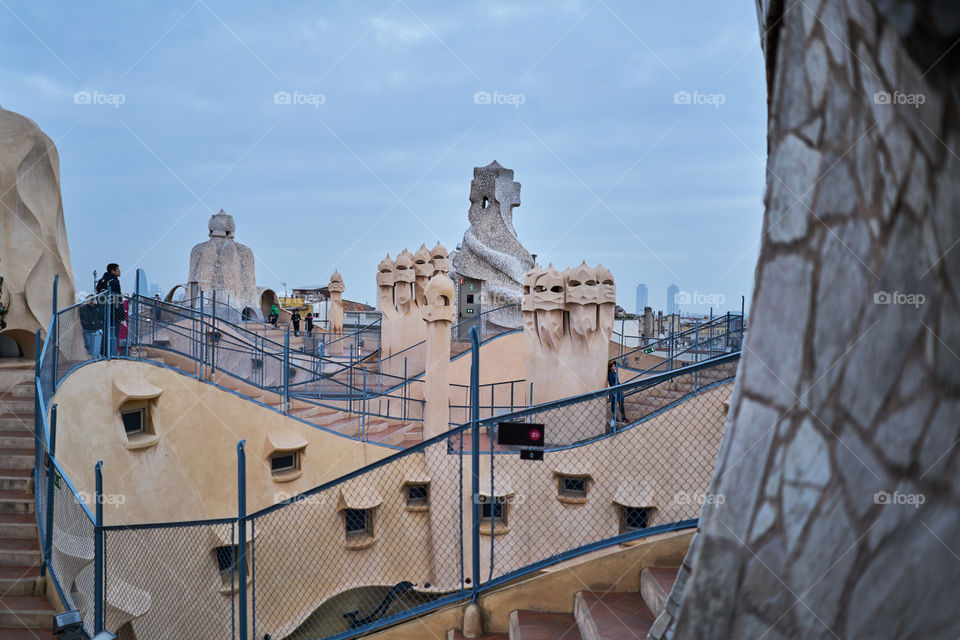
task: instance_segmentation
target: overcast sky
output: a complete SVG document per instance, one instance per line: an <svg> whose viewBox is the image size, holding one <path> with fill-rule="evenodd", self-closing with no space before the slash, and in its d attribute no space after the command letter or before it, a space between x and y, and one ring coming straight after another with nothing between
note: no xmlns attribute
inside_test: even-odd
<svg viewBox="0 0 960 640"><path fill-rule="evenodd" d="M90 290L93 271L114 260L124 268L123 290L131 290L136 266L165 290L187 279L189 250L207 237L207 220L221 207L236 218L238 240L253 248L260 286L325 284L335 267L343 274L348 299L375 303L375 270L383 255L442 241L452 251L466 230L471 169L496 160L513 170L523 189L514 220L521 242L545 264L603 263L615 274L620 305L633 312L636 283L647 283L652 306L663 308L670 282L691 296L725 296L722 310L739 308L741 294L750 300L760 235L766 149L766 102L754 1L567 0L551 2L485 0L218 2L207 0L95 2L0 0L0 106L33 118L59 147L64 208L77 289Z"/></svg>

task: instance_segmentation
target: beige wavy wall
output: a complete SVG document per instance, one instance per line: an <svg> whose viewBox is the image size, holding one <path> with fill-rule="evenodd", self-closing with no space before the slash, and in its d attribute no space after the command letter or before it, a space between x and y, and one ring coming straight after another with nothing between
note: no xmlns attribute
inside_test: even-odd
<svg viewBox="0 0 960 640"><path fill-rule="evenodd" d="M34 356L34 332L39 328L45 333L50 320L52 304L52 283L55 275L59 275L59 306L65 306L74 302L75 294L60 188L59 155L53 142L31 119L0 108L0 274L3 278L3 304L10 308L6 317L7 327L1 333L18 341L25 357Z"/></svg>

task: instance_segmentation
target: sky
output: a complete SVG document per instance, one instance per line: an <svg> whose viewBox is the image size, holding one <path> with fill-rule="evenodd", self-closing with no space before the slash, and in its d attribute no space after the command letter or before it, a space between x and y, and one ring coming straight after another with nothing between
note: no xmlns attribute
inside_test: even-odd
<svg viewBox="0 0 960 640"><path fill-rule="evenodd" d="M749 306L760 239L766 155L766 90L754 1L689 0L682 5L644 0L285 1L267 2L197 0L88 2L0 0L0 106L33 119L58 146L63 203L77 290L92 289L92 272L113 261L121 264L123 290L132 291L136 267L164 291L187 280L190 247L207 239L208 217L222 208L236 218L237 239L254 250L258 285L279 289L326 284L335 268L343 275L348 299L376 304L375 267L385 254L441 242L453 251L467 229L471 170L496 160L513 171L523 190L513 218L519 239L545 265L605 264L614 274L621 306L634 312L636 284L648 284L650 305L664 308L668 284L678 284L683 310L739 310L742 295Z"/></svg>

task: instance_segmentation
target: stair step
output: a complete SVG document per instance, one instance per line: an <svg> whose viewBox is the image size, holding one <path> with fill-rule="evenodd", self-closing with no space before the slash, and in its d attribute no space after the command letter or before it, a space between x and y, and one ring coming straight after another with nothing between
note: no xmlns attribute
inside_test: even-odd
<svg viewBox="0 0 960 640"><path fill-rule="evenodd" d="M19 567L10 566L0 567L0 594L11 595L34 595L36 584L40 578L40 568L37 566ZM4 630L0 630L0 638L7 638L3 634Z"/></svg>
<svg viewBox="0 0 960 640"><path fill-rule="evenodd" d="M34 446L34 437L32 432L23 432L21 433L0 433L0 449L25 449L32 453Z"/></svg>
<svg viewBox="0 0 960 640"><path fill-rule="evenodd" d="M641 593L648 607L655 616L660 614L663 610L668 597L676 580L679 568L673 567L648 567L641 571Z"/></svg>
<svg viewBox="0 0 960 640"><path fill-rule="evenodd" d="M0 400L0 407L4 412L18 414L27 414L32 416L34 408L34 399L13 398L11 399Z"/></svg>
<svg viewBox="0 0 960 640"><path fill-rule="evenodd" d="M510 613L509 640L582 640L575 617L571 614L532 611L526 610L516 610Z"/></svg>
<svg viewBox="0 0 960 640"><path fill-rule="evenodd" d="M42 554L36 538L24 539L5 538L0 540L0 566L9 567L24 567L39 566L42 560Z"/></svg>
<svg viewBox="0 0 960 640"><path fill-rule="evenodd" d="M508 640L508 634L498 633L487 633L479 637L475 640ZM461 630L456 629L448 630L447 640L466 640L466 636L464 636Z"/></svg>
<svg viewBox="0 0 960 640"><path fill-rule="evenodd" d="M27 491L28 485L30 480L29 475L8 475L6 472L0 471L0 491ZM15 470L18 471L27 471L25 470Z"/></svg>
<svg viewBox="0 0 960 640"><path fill-rule="evenodd" d="M32 415L28 418L23 417L4 412L0 416L0 433L18 433L22 432L32 434L33 432L33 419Z"/></svg>
<svg viewBox="0 0 960 640"><path fill-rule="evenodd" d="M641 640L646 637L655 619L640 593L632 592L606 592L580 591L575 596L575 616L586 640Z"/></svg>
<svg viewBox="0 0 960 640"><path fill-rule="evenodd" d="M34 497L24 490L0 490L0 514L29 514L34 513Z"/></svg>
<svg viewBox="0 0 960 640"><path fill-rule="evenodd" d="M52 624L52 618L54 611L49 601L44 596L24 595L5 595L0 597L0 636L5 640L9 637L6 632L8 628L50 628Z"/></svg>
<svg viewBox="0 0 960 640"><path fill-rule="evenodd" d="M21 449L4 448L0 450L0 466L6 469L29 470L34 467L34 454L33 450Z"/></svg>
<svg viewBox="0 0 960 640"><path fill-rule="evenodd" d="M21 628L14 629L0 628L0 636L5 640L56 640L52 633L52 615L51 617L48 626L44 628L27 629Z"/></svg>

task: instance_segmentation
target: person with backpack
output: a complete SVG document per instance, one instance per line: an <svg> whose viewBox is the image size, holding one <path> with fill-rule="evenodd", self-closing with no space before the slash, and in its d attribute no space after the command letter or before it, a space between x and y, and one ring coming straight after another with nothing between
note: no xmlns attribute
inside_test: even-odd
<svg viewBox="0 0 960 640"><path fill-rule="evenodd" d="M79 306L78 313L82 331L85 348L90 356L94 358L98 357L101 352L101 332L103 324L103 319L102 312L95 303L95 299L93 295L88 295L84 303Z"/></svg>
<svg viewBox="0 0 960 640"><path fill-rule="evenodd" d="M300 323L302 318L299 313L298 309L294 309L291 317L291 321L293 325L294 329L294 335L299 337Z"/></svg>
<svg viewBox="0 0 960 640"><path fill-rule="evenodd" d="M95 288L98 298L102 300L104 304L103 310L105 314L109 311L111 318L110 326L104 326L103 334L104 338L101 352L105 357L116 356L121 326L126 319L126 313L122 301L122 292L119 278L121 274L120 266L115 263L109 263L104 274L97 282Z"/></svg>
<svg viewBox="0 0 960 640"><path fill-rule="evenodd" d="M279 309L276 304L271 304L270 311L268 318L268 322L276 328L279 316Z"/></svg>
<svg viewBox="0 0 960 640"><path fill-rule="evenodd" d="M313 328L314 317L311 311L308 311L305 320L305 327L307 335L311 336Z"/></svg>

